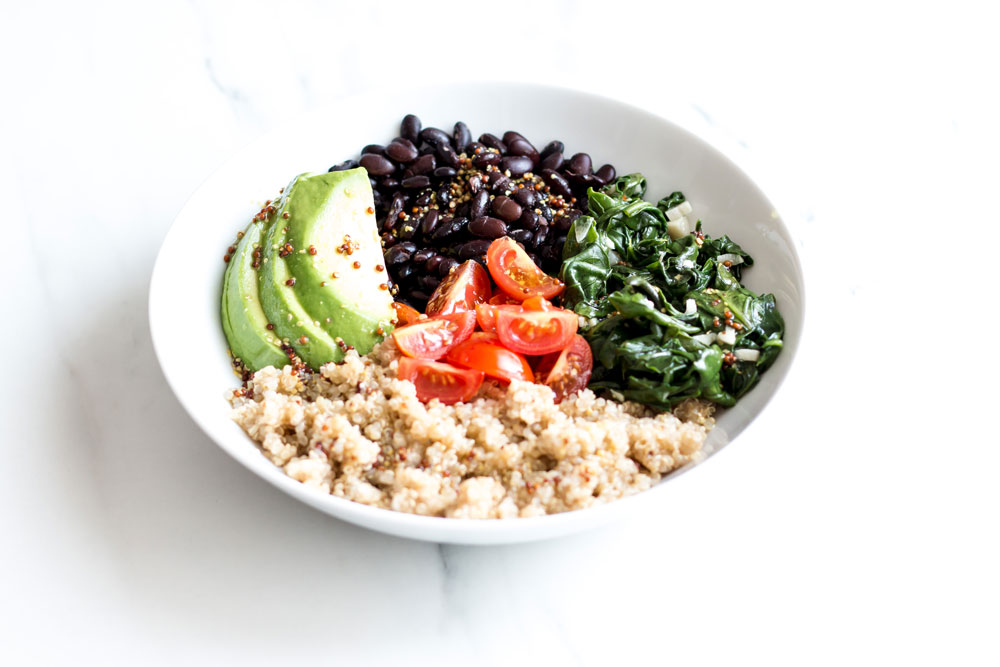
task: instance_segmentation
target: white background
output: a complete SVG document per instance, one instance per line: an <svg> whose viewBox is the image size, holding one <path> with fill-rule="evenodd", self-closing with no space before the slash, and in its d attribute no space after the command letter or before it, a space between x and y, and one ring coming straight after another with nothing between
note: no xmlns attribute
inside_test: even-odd
<svg viewBox="0 0 1000 667"><path fill-rule="evenodd" d="M997 365L998 117L996 19L971 3L735 5L605 2L461 3L223 3L175 0L159 3L4 3L0 64L1 346L6 373L0 385L0 663L13 665L342 664L677 664L688 665L999 664L998 506ZM307 110L364 89L419 80L507 79L559 83L618 97L698 124L732 149L783 211L806 266L808 308L805 345L786 386L751 431L708 464L676 480L661 512L570 539L501 548L443 547L389 538L337 522L286 497L236 465L195 428L164 384L147 335L146 292L154 255L173 217L200 182L239 147Z"/></svg>

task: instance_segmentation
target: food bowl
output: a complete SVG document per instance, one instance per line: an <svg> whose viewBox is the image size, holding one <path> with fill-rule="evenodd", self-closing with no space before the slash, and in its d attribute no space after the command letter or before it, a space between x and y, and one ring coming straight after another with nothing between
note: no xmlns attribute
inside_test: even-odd
<svg viewBox="0 0 1000 667"><path fill-rule="evenodd" d="M466 122L475 134L515 129L540 146L555 138L565 142L568 155L582 150L591 154L596 164L613 163L621 173L642 172L649 181L648 197L654 199L675 190L683 191L712 237L728 234L755 258L755 266L744 274L744 284L756 293L773 292L786 322L784 351L755 387L733 407L721 411L705 445L706 460L737 438L772 399L787 374L799 347L804 315L803 277L791 236L771 202L739 167L705 141L667 119L608 98L557 87L495 83L444 86L405 91L374 92L343 100L333 108L317 110L247 146L201 186L178 215L162 244L152 275L149 300L151 335L165 378L190 416L222 449L253 472L295 498L341 520L393 535L430 541L467 544L496 544L550 538L600 525L631 513L642 503L667 503L663 487L690 465L671 473L649 491L588 509L533 518L482 520L424 517L372 507L313 490L288 477L261 454L256 444L232 421L225 391L236 386L219 315L225 248L266 199L301 171L321 171L354 155L367 143L386 142L398 134L399 121L407 113L417 114L427 126L450 128L458 119Z"/></svg>

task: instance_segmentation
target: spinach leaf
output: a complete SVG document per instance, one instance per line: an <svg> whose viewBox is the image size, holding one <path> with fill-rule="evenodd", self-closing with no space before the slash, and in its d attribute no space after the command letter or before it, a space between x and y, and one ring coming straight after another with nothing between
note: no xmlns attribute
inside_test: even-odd
<svg viewBox="0 0 1000 667"><path fill-rule="evenodd" d="M591 346L596 361L590 386L665 411L686 398L700 397L728 407L752 388L781 351L784 324L772 294L757 295L741 286L741 269L753 265L753 258L727 236L714 239L702 234L700 221L695 232L675 240L668 237L665 211L685 201L683 193L675 192L653 204L643 200L647 180L640 174L628 174L599 190L588 189L589 214L576 218L566 238L560 277L566 284L562 304L588 319L580 330ZM759 351L756 361L742 361L731 354L734 349ZM705 335L726 332L736 334L732 347Z"/></svg>

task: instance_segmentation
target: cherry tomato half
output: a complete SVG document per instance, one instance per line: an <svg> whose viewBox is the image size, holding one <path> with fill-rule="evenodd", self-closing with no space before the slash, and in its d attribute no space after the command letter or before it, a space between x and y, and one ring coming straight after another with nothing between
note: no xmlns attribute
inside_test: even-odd
<svg viewBox="0 0 1000 667"><path fill-rule="evenodd" d="M513 239L505 236L492 242L487 253L487 266L494 281L503 292L515 299L522 301L533 296L540 296L550 299L561 293L565 287L564 283L542 271Z"/></svg>
<svg viewBox="0 0 1000 667"><path fill-rule="evenodd" d="M533 382L535 378L528 362L525 357L502 346L498 337L487 334L477 334L451 349L445 359L455 365L484 372L485 374L506 384L515 379Z"/></svg>
<svg viewBox="0 0 1000 667"><path fill-rule="evenodd" d="M398 326L404 326L417 321L421 317L421 313L409 305L402 302L393 302L393 307L395 311Z"/></svg>
<svg viewBox="0 0 1000 667"><path fill-rule="evenodd" d="M484 268L473 260L468 260L454 269L438 286L434 291L429 300L425 311L428 316L442 315L462 311L473 311L478 303L484 302L490 297L491 289L489 276Z"/></svg>
<svg viewBox="0 0 1000 667"><path fill-rule="evenodd" d="M512 312L520 312L521 308L519 305L507 304L494 305L488 304L478 304L476 307L476 318L480 328L485 332L496 332L497 313L502 309L510 310Z"/></svg>
<svg viewBox="0 0 1000 667"><path fill-rule="evenodd" d="M408 357L401 357L398 363L398 378L413 382L416 388L417 398L424 403L436 398L446 405L469 400L474 396L483 382L484 375L481 371L461 369L446 363L437 362L425 359L416 359Z"/></svg>
<svg viewBox="0 0 1000 667"><path fill-rule="evenodd" d="M552 353L541 358L536 364L536 373L540 382L547 385L553 389L556 395L556 402L560 402L566 397L586 387L591 375L593 367L593 357L589 344L581 335L574 335L568 346L561 351Z"/></svg>
<svg viewBox="0 0 1000 667"><path fill-rule="evenodd" d="M561 309L555 309L548 311L528 311L514 312L508 309L502 309L497 312L496 331L503 345L509 349L528 355L542 355L562 350L568 345L578 328L578 316L572 311Z"/></svg>
<svg viewBox="0 0 1000 667"><path fill-rule="evenodd" d="M456 313L421 319L416 322L394 330L392 335L400 351L408 357L427 359L437 359L445 355L451 348L467 339L475 328L476 320L475 312L464 311Z"/></svg>

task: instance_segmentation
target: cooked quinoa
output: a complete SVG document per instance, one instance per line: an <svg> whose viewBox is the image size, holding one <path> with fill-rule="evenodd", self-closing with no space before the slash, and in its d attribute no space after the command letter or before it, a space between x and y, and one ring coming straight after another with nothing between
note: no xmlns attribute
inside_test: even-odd
<svg viewBox="0 0 1000 667"><path fill-rule="evenodd" d="M259 444L263 453L291 477L318 490L369 505L423 515L470 518L527 517L586 508L648 489L668 472L700 458L703 443L714 422L712 403L689 399L670 413L656 413L636 403L607 400L586 389L557 404L549 387L515 380L508 388L487 381L473 401L447 406L435 400L425 404L417 400L414 384L396 378L398 351L390 339L364 358L351 351L342 363L324 365L319 373L298 373L291 367L265 368L254 374L245 391L232 392L233 419Z"/></svg>

